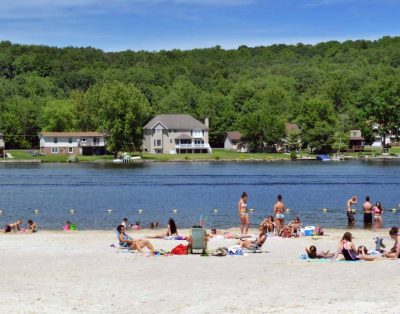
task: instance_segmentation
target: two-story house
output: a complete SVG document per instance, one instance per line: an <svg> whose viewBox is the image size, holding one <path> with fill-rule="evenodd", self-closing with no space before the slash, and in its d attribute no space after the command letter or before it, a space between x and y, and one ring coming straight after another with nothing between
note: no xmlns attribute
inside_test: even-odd
<svg viewBox="0 0 400 314"><path fill-rule="evenodd" d="M209 142L209 138L208 134L209 130L207 117L203 123L195 119L191 116L187 114L163 114L155 117L144 126L143 131L143 148L145 152L156 153L174 154L193 153L211 153L212 151Z"/></svg>
<svg viewBox="0 0 400 314"><path fill-rule="evenodd" d="M3 137L3 135L4 134L0 133L0 157L5 157L5 145Z"/></svg>
<svg viewBox="0 0 400 314"><path fill-rule="evenodd" d="M349 149L352 151L362 151L364 148L365 142L365 138L363 137L362 136L361 130L357 129L352 129L351 131L350 129L349 145Z"/></svg>
<svg viewBox="0 0 400 314"><path fill-rule="evenodd" d="M39 132L40 146L40 152L47 155L56 154L90 155L100 155L105 154L105 134L98 132Z"/></svg>

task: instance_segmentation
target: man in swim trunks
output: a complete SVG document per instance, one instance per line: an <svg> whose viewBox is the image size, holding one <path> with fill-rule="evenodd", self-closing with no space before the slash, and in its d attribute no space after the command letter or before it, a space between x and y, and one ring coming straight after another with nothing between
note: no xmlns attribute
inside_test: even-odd
<svg viewBox="0 0 400 314"><path fill-rule="evenodd" d="M364 227L370 227L372 224L372 211L373 207L371 203L370 202L370 197L368 196L367 195L365 201L362 206L364 214Z"/></svg>
<svg viewBox="0 0 400 314"><path fill-rule="evenodd" d="M354 196L352 198L347 201L347 211L348 225L354 225L355 222L354 215L352 207L355 204L357 204L357 198L358 197Z"/></svg>
<svg viewBox="0 0 400 314"><path fill-rule="evenodd" d="M282 201L282 196L279 194L277 197L277 201L275 205L274 206L274 211L276 219L276 234L279 235L280 235L283 229L284 223L284 216L285 206L283 202Z"/></svg>

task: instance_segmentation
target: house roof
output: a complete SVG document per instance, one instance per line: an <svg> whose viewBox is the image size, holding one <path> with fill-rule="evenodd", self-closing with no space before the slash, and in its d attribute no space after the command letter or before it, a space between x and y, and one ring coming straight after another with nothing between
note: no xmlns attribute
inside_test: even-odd
<svg viewBox="0 0 400 314"><path fill-rule="evenodd" d="M291 123L285 123L285 129L286 133L297 133L297 134L301 133L301 131L297 124Z"/></svg>
<svg viewBox="0 0 400 314"><path fill-rule="evenodd" d="M235 140L239 141L241 138L241 133L237 131L231 131L227 132L227 135L228 139L232 141Z"/></svg>
<svg viewBox="0 0 400 314"><path fill-rule="evenodd" d="M197 120L190 115L186 114L164 114L156 116L147 123L144 127L144 129L153 129L159 122L167 129L191 130L193 129L208 130L208 127L203 123Z"/></svg>
<svg viewBox="0 0 400 314"><path fill-rule="evenodd" d="M38 134L44 137L101 137L105 136L105 133L97 132L41 132Z"/></svg>
<svg viewBox="0 0 400 314"><path fill-rule="evenodd" d="M176 139L192 139L192 137L186 134L182 134L178 136L177 135Z"/></svg>

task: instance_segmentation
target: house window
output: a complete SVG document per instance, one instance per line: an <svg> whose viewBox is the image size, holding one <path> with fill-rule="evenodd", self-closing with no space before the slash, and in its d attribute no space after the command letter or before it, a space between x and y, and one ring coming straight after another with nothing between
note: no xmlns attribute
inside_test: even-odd
<svg viewBox="0 0 400 314"><path fill-rule="evenodd" d="M68 151L71 155L73 152L73 147L69 147L68 150Z"/></svg>
<svg viewBox="0 0 400 314"><path fill-rule="evenodd" d="M353 131L353 136L357 136L357 132L355 131Z"/></svg>
<svg viewBox="0 0 400 314"><path fill-rule="evenodd" d="M161 133L162 131L162 129L155 129L156 134L157 133Z"/></svg>
<svg viewBox="0 0 400 314"><path fill-rule="evenodd" d="M69 137L68 142L68 143L72 144L72 137Z"/></svg>
<svg viewBox="0 0 400 314"><path fill-rule="evenodd" d="M172 144L172 139L170 139L170 143Z"/></svg>
<svg viewBox="0 0 400 314"><path fill-rule="evenodd" d="M154 146L156 146L156 140L154 140Z"/></svg>
<svg viewBox="0 0 400 314"><path fill-rule="evenodd" d="M52 147L51 150L52 155L53 154L57 154L58 152L58 148L56 147Z"/></svg>
<svg viewBox="0 0 400 314"><path fill-rule="evenodd" d="M199 138L203 137L203 131L201 130L192 130L191 133L193 137Z"/></svg>
<svg viewBox="0 0 400 314"><path fill-rule="evenodd" d="M56 137L54 137L54 143L58 143L58 138Z"/></svg>
<svg viewBox="0 0 400 314"><path fill-rule="evenodd" d="M82 138L81 142L82 140L82 142L86 142L86 138Z"/></svg>
<svg viewBox="0 0 400 314"><path fill-rule="evenodd" d="M95 136L93 139L93 145L97 145L98 141L98 140Z"/></svg>
<svg viewBox="0 0 400 314"><path fill-rule="evenodd" d="M161 140L157 140L157 146L161 146Z"/></svg>

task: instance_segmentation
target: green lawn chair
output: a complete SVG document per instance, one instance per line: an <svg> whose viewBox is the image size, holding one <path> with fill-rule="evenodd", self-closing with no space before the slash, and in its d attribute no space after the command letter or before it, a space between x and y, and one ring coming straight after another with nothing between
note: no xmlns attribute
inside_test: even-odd
<svg viewBox="0 0 400 314"><path fill-rule="evenodd" d="M201 254L205 252L207 244L206 237L206 231L204 228L200 227L193 227L192 229L191 227L192 247L192 254Z"/></svg>

